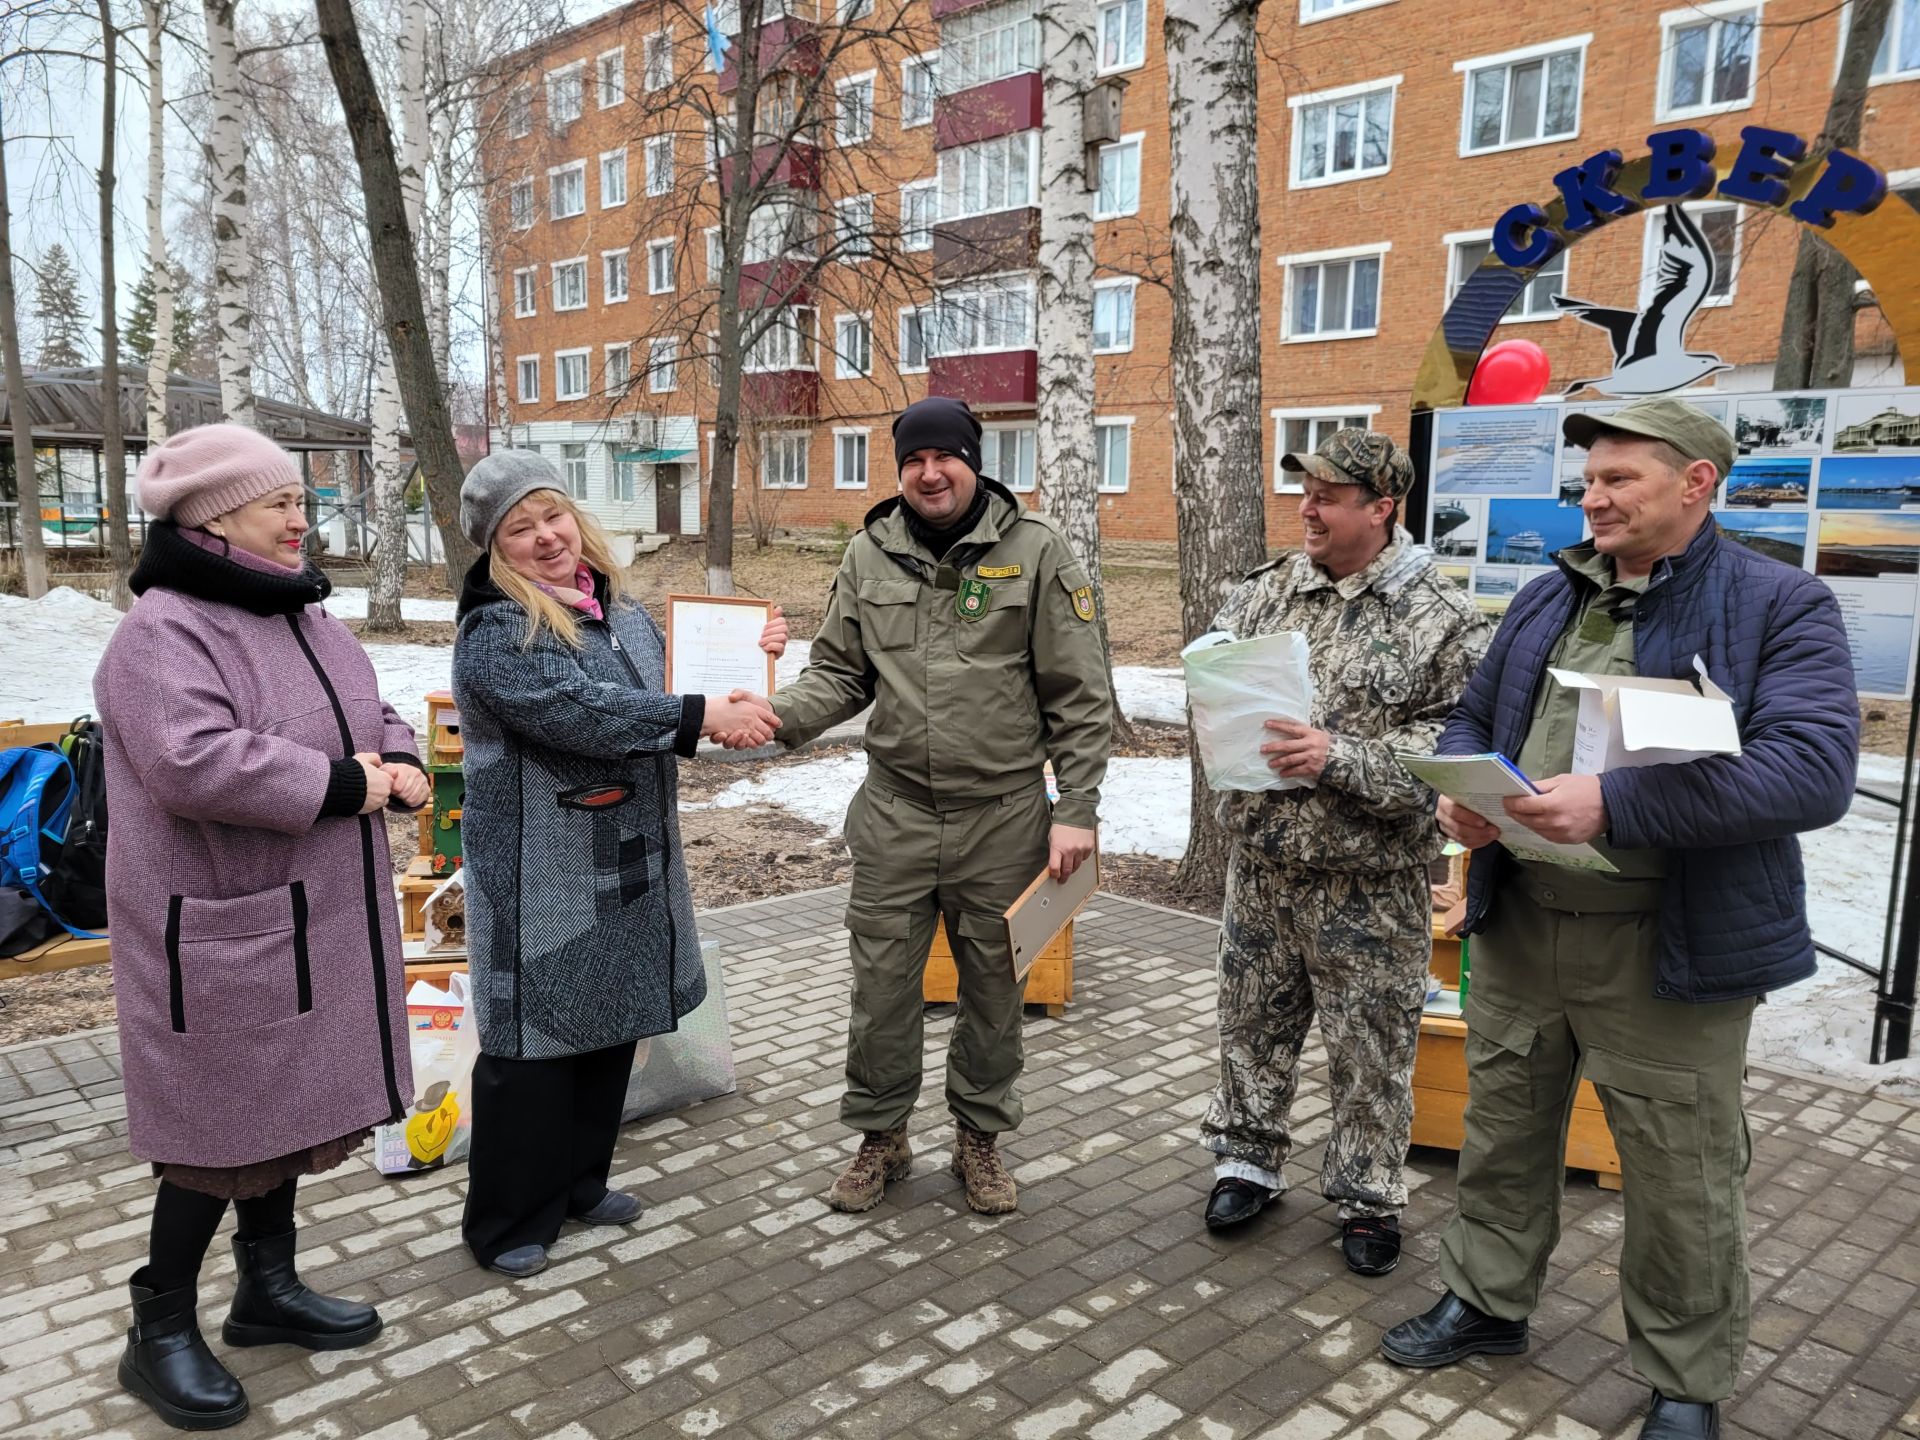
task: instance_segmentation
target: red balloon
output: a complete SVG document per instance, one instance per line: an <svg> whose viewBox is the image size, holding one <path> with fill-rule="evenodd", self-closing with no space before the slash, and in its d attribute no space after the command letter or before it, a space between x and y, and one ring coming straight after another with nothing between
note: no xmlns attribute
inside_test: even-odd
<svg viewBox="0 0 1920 1440"><path fill-rule="evenodd" d="M1497 343L1484 351L1472 376L1466 398L1469 405L1527 404L1536 401L1547 388L1551 377L1550 360L1542 348L1531 340L1511 339Z"/></svg>

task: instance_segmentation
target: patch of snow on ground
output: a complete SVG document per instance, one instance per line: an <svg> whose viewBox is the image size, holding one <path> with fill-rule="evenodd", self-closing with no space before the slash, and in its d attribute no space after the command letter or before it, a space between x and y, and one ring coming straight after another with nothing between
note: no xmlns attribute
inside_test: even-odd
<svg viewBox="0 0 1920 1440"><path fill-rule="evenodd" d="M706 802L683 802L682 809L693 810L765 806L782 808L838 836L847 806L867 775L867 756L863 751L849 754L827 756L808 762L769 769L760 775L737 781Z"/></svg>
<svg viewBox="0 0 1920 1440"><path fill-rule="evenodd" d="M58 723L95 711L91 679L121 614L112 605L60 586L38 601L0 594L0 652L6 659L0 666L0 718L19 718L31 723Z"/></svg>
<svg viewBox="0 0 1920 1440"><path fill-rule="evenodd" d="M403 619L418 621L455 621L458 601L450 599L436 599L420 597L403 597L401 605ZM324 608L335 617L345 620L366 618L369 592L362 588L335 589L324 603Z"/></svg>
<svg viewBox="0 0 1920 1440"><path fill-rule="evenodd" d="M1131 720L1183 727L1187 724L1184 674L1178 669L1121 666L1114 669L1116 697L1123 713Z"/></svg>
<svg viewBox="0 0 1920 1440"><path fill-rule="evenodd" d="M1174 860L1181 858L1190 829L1190 767L1186 758L1149 758L1117 757L1112 760L1100 796L1100 845L1104 852L1116 854L1140 854Z"/></svg>

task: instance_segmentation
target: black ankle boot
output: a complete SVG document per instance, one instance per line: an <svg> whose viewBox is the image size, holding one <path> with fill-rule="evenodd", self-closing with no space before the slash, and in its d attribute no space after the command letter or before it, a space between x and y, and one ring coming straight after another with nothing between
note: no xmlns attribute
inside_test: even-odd
<svg viewBox="0 0 1920 1440"><path fill-rule="evenodd" d="M150 1406L168 1424L178 1429L201 1430L225 1428L246 1418L250 1404L238 1380L213 1356L197 1327L194 1289L190 1286L158 1294L148 1285L148 1270L142 1266L129 1281L134 1321L129 1328L127 1348L117 1368L120 1386Z"/></svg>
<svg viewBox="0 0 1920 1440"><path fill-rule="evenodd" d="M294 1265L295 1231L251 1241L233 1240L239 1280L230 1312L222 1331L227 1344L240 1347L287 1343L313 1350L351 1349L368 1342L380 1333L383 1324L374 1307L313 1293L297 1276Z"/></svg>

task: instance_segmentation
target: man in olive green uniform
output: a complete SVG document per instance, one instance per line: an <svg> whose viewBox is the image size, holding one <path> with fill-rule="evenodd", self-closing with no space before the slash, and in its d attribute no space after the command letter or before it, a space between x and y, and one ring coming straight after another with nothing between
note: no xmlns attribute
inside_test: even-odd
<svg viewBox="0 0 1920 1440"><path fill-rule="evenodd" d="M1394 750L1428 753L1486 646L1492 627L1393 518L1414 477L1411 460L1387 435L1349 427L1333 434L1312 454L1283 456L1284 467L1303 474L1303 548L1254 571L1229 599L1212 626L1242 639L1290 630L1306 634L1314 689L1312 724L1270 721L1269 764L1283 777L1311 780L1309 788L1225 793L1218 804L1221 822L1233 840L1219 962L1220 1079L1200 1132L1217 1159L1205 1223L1217 1231L1249 1220L1281 1193L1300 1054L1316 1011L1330 1057L1332 1127L1322 1166L1322 1194L1338 1205L1346 1261L1358 1274L1377 1275L1394 1269L1401 1247L1397 1216L1408 1200L1402 1172L1412 1120L1411 1076L1431 957L1431 908L1427 864L1442 851L1430 791L1395 761Z"/></svg>
<svg viewBox="0 0 1920 1440"><path fill-rule="evenodd" d="M995 1137L1021 1123L1023 986L1015 981L1003 913L1044 868L1063 879L1091 855L1110 743L1111 707L1091 585L1056 524L980 473L981 426L963 401L928 398L904 410L892 427L902 494L871 509L846 551L804 674L773 697L781 743L796 747L873 704L864 742L870 768L843 827L854 864L847 914L853 981L843 1122L864 1135L857 1155L826 1196L836 1210L868 1210L911 1165L905 1129L920 1089L923 1063L922 977L937 919L943 920L959 976L958 1014L948 1052L947 1102L957 1124L953 1166L975 1211L998 1214L1015 1208L1015 1185L999 1157ZM1052 760L1059 798L1050 804L1042 766Z"/></svg>

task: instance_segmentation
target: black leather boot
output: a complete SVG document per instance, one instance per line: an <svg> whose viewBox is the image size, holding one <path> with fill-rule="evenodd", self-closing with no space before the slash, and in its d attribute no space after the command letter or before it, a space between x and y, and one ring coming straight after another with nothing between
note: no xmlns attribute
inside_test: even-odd
<svg viewBox="0 0 1920 1440"><path fill-rule="evenodd" d="M232 1306L222 1331L227 1344L240 1347L287 1343L313 1350L350 1349L366 1343L381 1333L382 1321L372 1306L315 1294L297 1276L294 1265L295 1231L251 1241L233 1240L239 1278Z"/></svg>
<svg viewBox="0 0 1920 1440"><path fill-rule="evenodd" d="M1518 1354L1528 1349L1529 1329L1527 1320L1505 1320L1485 1314L1449 1291L1427 1312L1390 1328L1382 1338L1381 1349L1387 1359L1405 1367L1426 1368L1448 1365L1475 1354Z"/></svg>
<svg viewBox="0 0 1920 1440"><path fill-rule="evenodd" d="M134 1318L117 1372L121 1387L149 1405L167 1424L179 1429L210 1430L234 1425L248 1416L249 1402L238 1380L214 1357L198 1329L195 1311L196 1294L192 1286L157 1294L147 1283L148 1272L144 1266L129 1281Z"/></svg>

